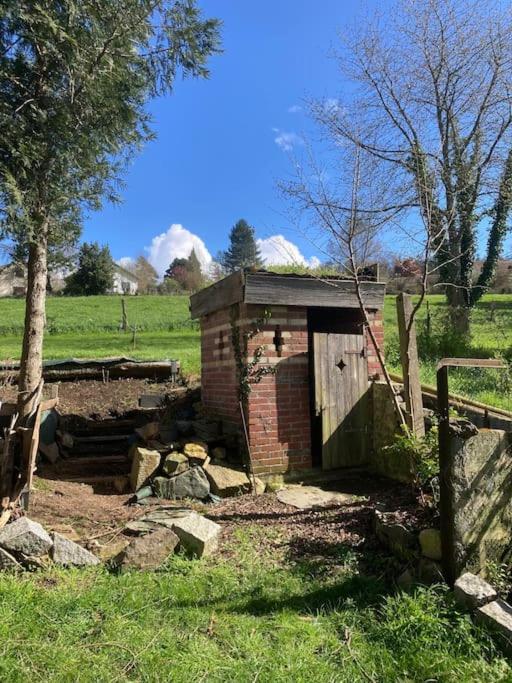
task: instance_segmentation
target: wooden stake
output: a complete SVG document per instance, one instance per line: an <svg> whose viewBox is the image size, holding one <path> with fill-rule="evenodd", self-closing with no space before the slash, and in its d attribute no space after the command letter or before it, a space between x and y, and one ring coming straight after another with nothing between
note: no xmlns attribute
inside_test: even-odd
<svg viewBox="0 0 512 683"><path fill-rule="evenodd" d="M422 397L415 325L411 319L412 309L413 311L411 296L401 292L396 299L401 361L404 381L405 397L407 412L407 420L410 430L418 437L423 437L425 433Z"/></svg>

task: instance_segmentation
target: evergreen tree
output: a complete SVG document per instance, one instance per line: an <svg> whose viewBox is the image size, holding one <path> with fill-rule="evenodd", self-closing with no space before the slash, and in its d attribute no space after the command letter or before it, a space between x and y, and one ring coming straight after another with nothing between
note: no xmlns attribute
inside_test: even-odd
<svg viewBox="0 0 512 683"><path fill-rule="evenodd" d="M204 283L204 277L201 268L200 262L194 249L193 248L188 258L175 258L171 263L164 275L164 279L171 279L177 282L180 288L184 291L195 291L201 288Z"/></svg>
<svg viewBox="0 0 512 683"><path fill-rule="evenodd" d="M0 238L12 238L28 246L26 311L19 380L19 414L22 419L31 412L41 377L47 270L48 245L67 242L69 236L76 237L80 232L84 210L99 208L104 198L115 199L120 176L129 160L153 134L147 103L152 98L171 93L176 75L208 77L207 61L210 55L219 51L219 21L203 17L194 0L70 0L30 2L26 0L3 0L0 15Z"/></svg>
<svg viewBox="0 0 512 683"><path fill-rule="evenodd" d="M232 228L229 237L230 241L230 245L227 251L222 254L222 258L221 265L229 272L233 272L239 269L257 267L261 266L261 256L254 237L254 228L249 225L244 219L240 219Z"/></svg>
<svg viewBox="0 0 512 683"><path fill-rule="evenodd" d="M68 295L83 295L87 296L92 295L98 295L107 293L113 287L114 265L108 246L101 247L95 242L90 244L84 243L80 248L78 259L78 269L68 277L64 293Z"/></svg>

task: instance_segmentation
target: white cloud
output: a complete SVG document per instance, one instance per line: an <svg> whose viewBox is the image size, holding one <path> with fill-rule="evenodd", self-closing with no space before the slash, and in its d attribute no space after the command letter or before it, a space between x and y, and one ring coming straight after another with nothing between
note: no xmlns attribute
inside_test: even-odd
<svg viewBox="0 0 512 683"><path fill-rule="evenodd" d="M302 107L299 105L296 104L291 106L288 109L288 113L294 114L299 112L302 111Z"/></svg>
<svg viewBox="0 0 512 683"><path fill-rule="evenodd" d="M274 265L300 265L314 268L319 266L321 262L315 255L308 259L303 256L296 244L288 240L282 235L274 235L268 238L256 240L264 264L269 266Z"/></svg>
<svg viewBox="0 0 512 683"><path fill-rule="evenodd" d="M186 229L180 224L172 224L170 228L165 232L154 237L149 247L145 247L145 250L148 254L148 259L157 271L160 276L162 276L174 258L188 258L193 248L194 249L204 272L208 271L212 262L212 257L203 240L198 236Z"/></svg>
<svg viewBox="0 0 512 683"><path fill-rule="evenodd" d="M277 135L276 136L273 141L284 151L288 152L292 151L295 146L304 144L304 140L298 135L294 132L283 131L277 128L273 128L273 132Z"/></svg>
<svg viewBox="0 0 512 683"><path fill-rule="evenodd" d="M339 101L335 98L326 98L323 103L323 107L325 112L331 114L337 114L340 109Z"/></svg>
<svg viewBox="0 0 512 683"><path fill-rule="evenodd" d="M135 263L135 259L131 257L127 256L126 257L122 257L118 259L117 259L116 263L123 268L130 270L134 267Z"/></svg>

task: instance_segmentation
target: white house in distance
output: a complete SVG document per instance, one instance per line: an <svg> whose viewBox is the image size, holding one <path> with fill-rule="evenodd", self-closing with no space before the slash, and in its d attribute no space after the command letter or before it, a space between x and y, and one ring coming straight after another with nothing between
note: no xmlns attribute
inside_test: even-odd
<svg viewBox="0 0 512 683"><path fill-rule="evenodd" d="M114 263L114 270L113 285L109 292L109 293L116 294L133 295L138 293L138 278L131 272L125 269L116 263Z"/></svg>

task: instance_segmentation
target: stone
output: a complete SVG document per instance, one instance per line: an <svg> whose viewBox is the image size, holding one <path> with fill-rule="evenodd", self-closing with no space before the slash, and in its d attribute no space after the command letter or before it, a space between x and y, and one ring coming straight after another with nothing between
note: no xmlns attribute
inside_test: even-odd
<svg viewBox="0 0 512 683"><path fill-rule="evenodd" d="M278 491L276 495L279 501L287 505L303 510L328 506L338 504L348 504L354 502L355 498L353 495L331 491L327 491L317 486L290 485Z"/></svg>
<svg viewBox="0 0 512 683"><path fill-rule="evenodd" d="M113 486L116 491L120 494L125 492L129 486L130 480L128 476L117 476L113 481Z"/></svg>
<svg viewBox="0 0 512 683"><path fill-rule="evenodd" d="M50 532L55 532L68 539L75 542L80 540L80 536L71 525L66 524L62 523L57 523L50 526L48 530Z"/></svg>
<svg viewBox="0 0 512 683"><path fill-rule="evenodd" d="M49 444L46 444L40 441L38 446L39 450L50 463L54 464L59 460L60 456L60 452L57 443L53 442Z"/></svg>
<svg viewBox="0 0 512 683"><path fill-rule="evenodd" d="M397 584L399 588L405 591L409 590L413 587L415 579L413 574L410 569L405 569L400 575L397 580Z"/></svg>
<svg viewBox="0 0 512 683"><path fill-rule="evenodd" d="M256 494L257 495L261 495L265 492L266 488L266 485L264 481L258 477L253 477L251 478L252 488L252 492Z"/></svg>
<svg viewBox="0 0 512 683"><path fill-rule="evenodd" d="M457 603L463 607L468 609L473 610L497 599L497 593L486 581L472 573L466 572L457 579L454 585L454 596Z"/></svg>
<svg viewBox="0 0 512 683"><path fill-rule="evenodd" d="M497 599L478 608L475 612L475 618L477 622L482 623L498 633L504 638L506 649L509 654L512 652L512 607L502 599Z"/></svg>
<svg viewBox="0 0 512 683"><path fill-rule="evenodd" d="M163 465L163 470L166 474L170 476L179 474L185 472L189 469L189 460L183 453L173 452L166 456Z"/></svg>
<svg viewBox="0 0 512 683"><path fill-rule="evenodd" d="M40 441L38 445L38 449L40 453L44 456L46 460L52 464L55 464L59 460L61 456L59 447L57 443L53 442L49 444L46 444Z"/></svg>
<svg viewBox="0 0 512 683"><path fill-rule="evenodd" d="M422 557L419 562L418 567L418 580L422 583L426 585L442 584L445 583L441 566L438 562Z"/></svg>
<svg viewBox="0 0 512 683"><path fill-rule="evenodd" d="M219 446L216 447L211 450L211 455L213 459L214 460L225 460L227 456L227 453L226 448Z"/></svg>
<svg viewBox="0 0 512 683"><path fill-rule="evenodd" d="M150 422L136 429L135 430L136 434L141 437L144 441L148 441L157 438L159 434L160 430L160 422Z"/></svg>
<svg viewBox="0 0 512 683"><path fill-rule="evenodd" d="M131 490L136 491L149 483L151 477L155 474L159 467L161 458L158 451L148 449L136 446L133 450L133 454L132 467L130 477Z"/></svg>
<svg viewBox="0 0 512 683"><path fill-rule="evenodd" d="M209 442L217 440L219 436L219 424L218 422L202 418L204 419L195 420L194 425L194 431L199 439L205 442Z"/></svg>
<svg viewBox="0 0 512 683"><path fill-rule="evenodd" d="M138 404L140 408L153 409L162 407L165 403L165 394L142 394L139 398Z"/></svg>
<svg viewBox="0 0 512 683"><path fill-rule="evenodd" d="M250 482L245 472L222 466L209 464L205 469L206 475L210 484L210 488L213 493L223 498L238 495L250 489Z"/></svg>
<svg viewBox="0 0 512 683"><path fill-rule="evenodd" d="M78 544L55 532L52 533L53 545L51 551L51 556L54 563L64 566L93 566L100 563L99 558Z"/></svg>
<svg viewBox="0 0 512 683"><path fill-rule="evenodd" d="M208 457L208 447L206 443L200 442L186 442L183 447L183 452L192 463L200 464L200 465L204 463Z"/></svg>
<svg viewBox="0 0 512 683"><path fill-rule="evenodd" d="M113 561L123 572L130 569L143 570L151 570L160 567L165 561L174 551L179 542L178 535L169 529L161 527L143 536L133 539Z"/></svg>
<svg viewBox="0 0 512 683"><path fill-rule="evenodd" d="M46 554L50 549L52 545L52 540L49 535L40 524L26 517L21 517L0 530L0 546L10 552L20 552L27 556L39 557Z"/></svg>
<svg viewBox="0 0 512 683"><path fill-rule="evenodd" d="M72 435L68 432L62 432L58 430L56 434L60 444L67 449L72 449L74 445L74 439Z"/></svg>
<svg viewBox="0 0 512 683"><path fill-rule="evenodd" d="M381 543L389 548L391 552L401 559L409 560L416 554L418 546L418 541L416 535L402 524L398 522L392 513L375 510L375 529L377 537Z"/></svg>
<svg viewBox="0 0 512 683"><path fill-rule="evenodd" d="M479 432L478 428L471 422L467 418L449 418L449 428L451 436L457 437L463 440L466 440L473 436L477 435Z"/></svg>
<svg viewBox="0 0 512 683"><path fill-rule="evenodd" d="M121 554L129 544L130 540L124 537L123 539L102 545L98 543L90 550L103 562L108 562Z"/></svg>
<svg viewBox="0 0 512 683"><path fill-rule="evenodd" d="M161 498L171 499L192 498L204 499L210 493L210 484L202 468L198 467L193 467L187 471L170 479L163 477L156 477L154 481L155 494Z"/></svg>
<svg viewBox="0 0 512 683"><path fill-rule="evenodd" d="M439 561L442 559L441 540L440 531L437 529L429 528L421 531L419 535L419 540L421 549L423 556L433 560Z"/></svg>
<svg viewBox="0 0 512 683"><path fill-rule="evenodd" d="M187 552L198 557L211 555L217 550L218 546L221 529L220 525L192 511L190 514L176 519L173 525L173 529L179 538L181 544Z"/></svg>
<svg viewBox="0 0 512 683"><path fill-rule="evenodd" d="M21 570L22 568L21 564L8 552L0 547L0 570L5 571Z"/></svg>

